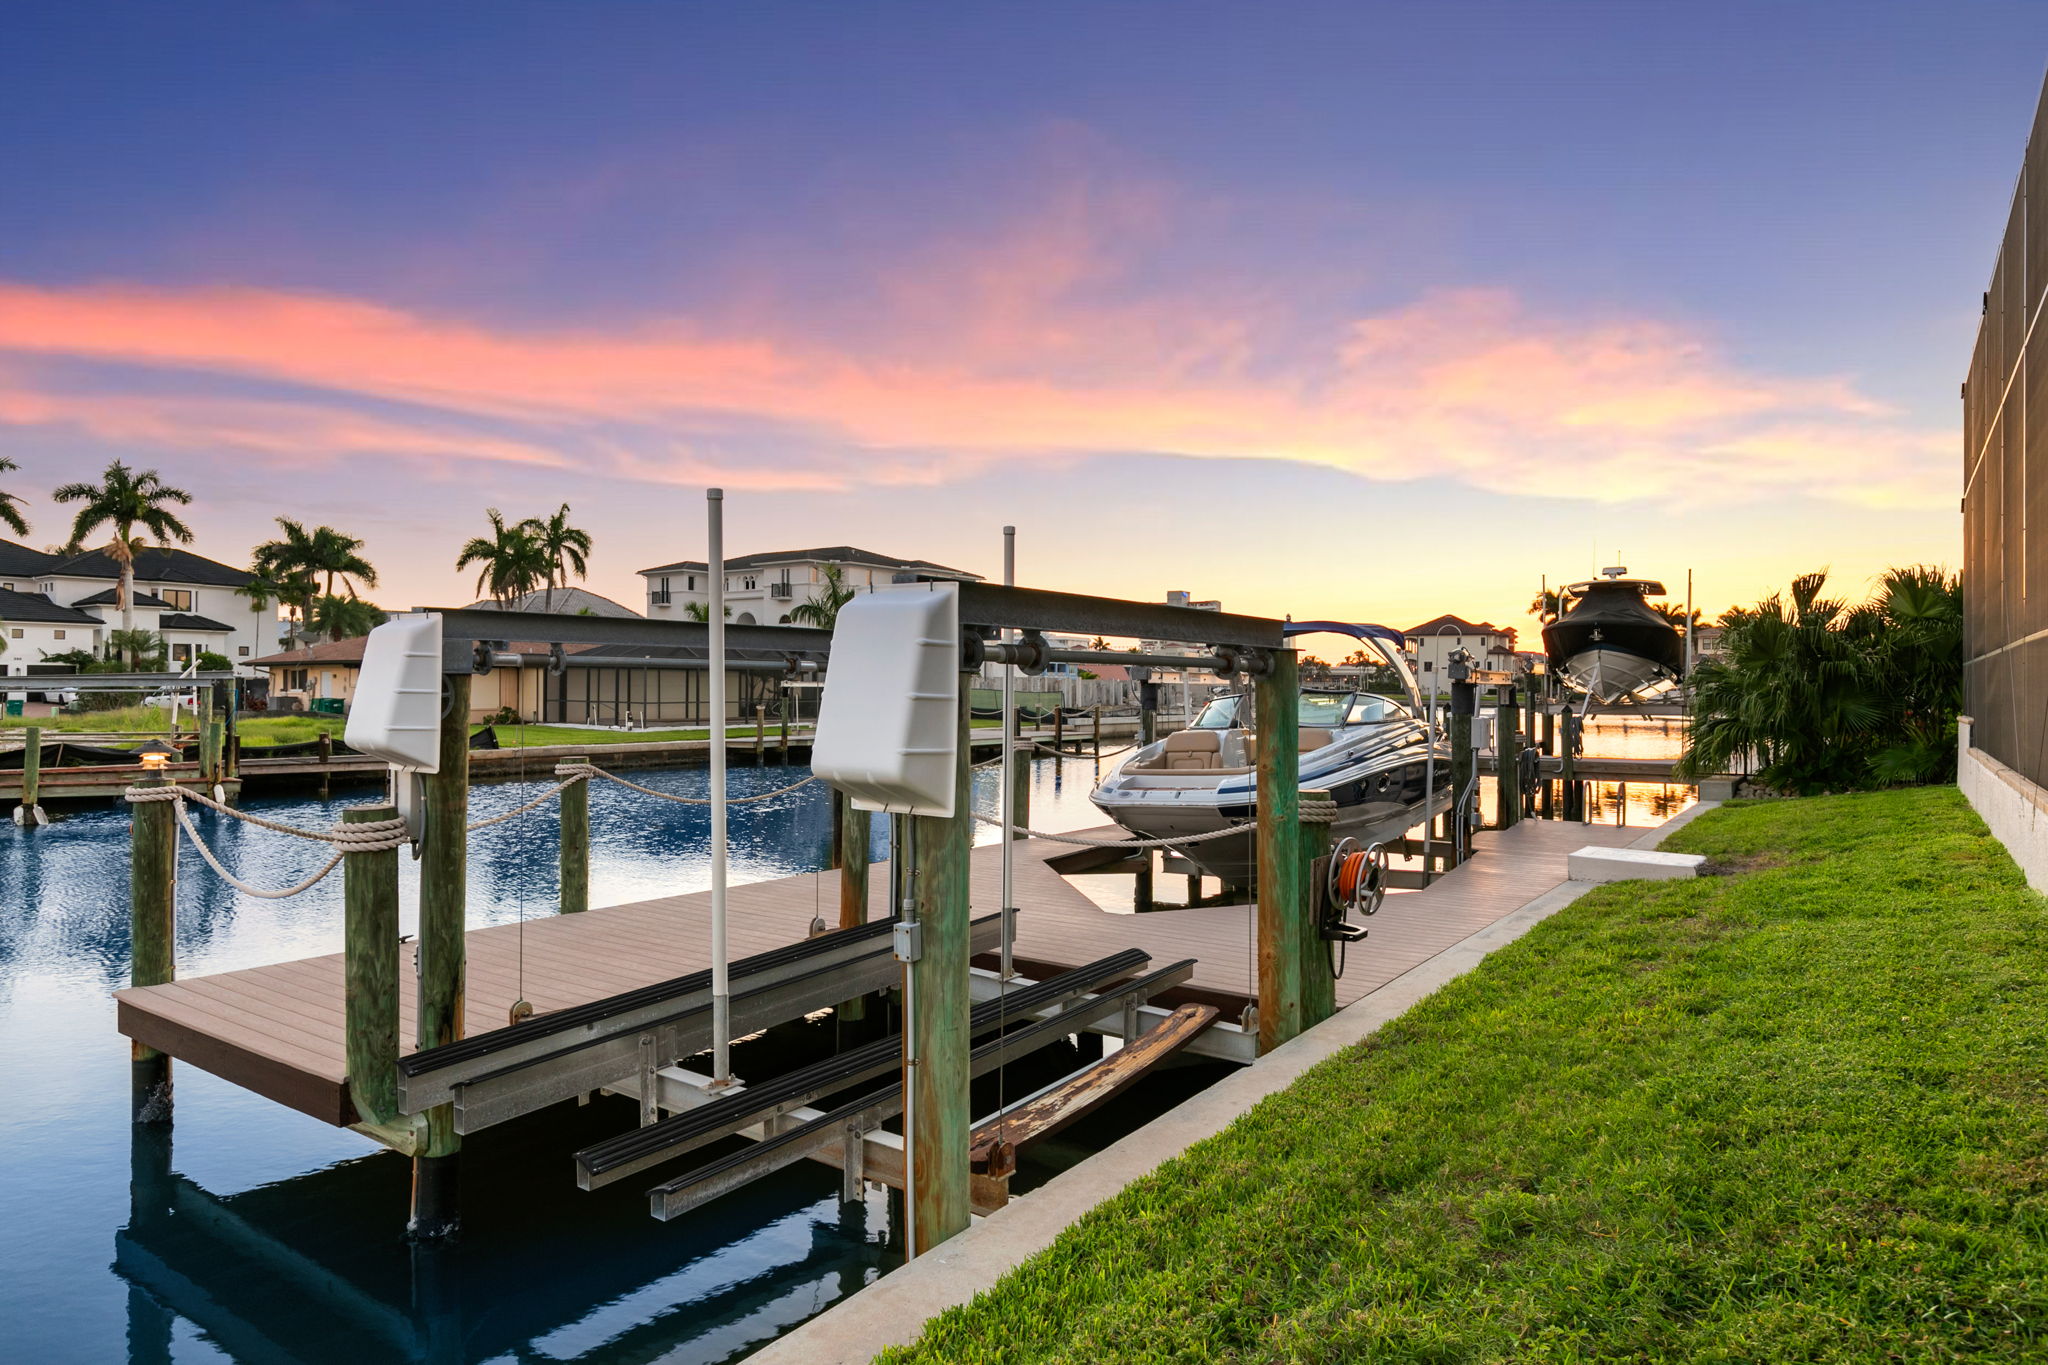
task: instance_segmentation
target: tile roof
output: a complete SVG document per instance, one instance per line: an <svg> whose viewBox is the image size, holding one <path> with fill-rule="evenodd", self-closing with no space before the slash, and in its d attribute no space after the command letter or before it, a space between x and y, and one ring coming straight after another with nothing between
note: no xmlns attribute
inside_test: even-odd
<svg viewBox="0 0 2048 1365"><path fill-rule="evenodd" d="M869 567L909 570L922 570L977 581L982 577L925 560L895 558L851 546L838 546L797 550L765 552L729 558L725 561L726 570L743 570L785 563L808 562L844 563ZM643 575L685 570L707 571L709 565L703 561L683 561L638 571Z"/></svg>
<svg viewBox="0 0 2048 1365"><path fill-rule="evenodd" d="M367 636L336 641L324 640L247 661L254 666L290 666L317 663L360 663L363 657ZM507 648L508 652L545 658L551 648L546 642L526 641L512 641ZM588 645L569 644L564 646L565 654L574 655L596 647Z"/></svg>
<svg viewBox="0 0 2048 1365"><path fill-rule="evenodd" d="M96 605L113 605L117 604L118 586L108 588L74 601L72 605L79 608ZM169 602L142 590L138 587L132 595L133 604L138 607L168 609L172 606Z"/></svg>
<svg viewBox="0 0 2048 1365"><path fill-rule="evenodd" d="M60 561L58 557L15 542L0 539L0 576L13 577L26 577L40 575L46 568Z"/></svg>
<svg viewBox="0 0 2048 1365"><path fill-rule="evenodd" d="M1487 623L1474 623L1452 614L1445 614L1431 620L1410 628L1403 633L1406 637L1435 635L1447 627L1459 634L1469 635L1488 634L1505 634L1512 633L1503 628Z"/></svg>
<svg viewBox="0 0 2048 1365"><path fill-rule="evenodd" d="M199 614L166 612L159 617L158 631L175 631L231 633L235 628Z"/></svg>
<svg viewBox="0 0 2048 1365"><path fill-rule="evenodd" d="M0 621L19 623L30 622L100 626L104 624L97 617L57 603L41 593L27 593L0 589Z"/></svg>
<svg viewBox="0 0 2048 1365"><path fill-rule="evenodd" d="M137 582L193 584L205 586L241 587L254 577L248 570L235 568L176 547L147 547L135 556L135 578ZM105 549L96 549L51 563L43 570L47 575L115 579L119 578L119 567Z"/></svg>

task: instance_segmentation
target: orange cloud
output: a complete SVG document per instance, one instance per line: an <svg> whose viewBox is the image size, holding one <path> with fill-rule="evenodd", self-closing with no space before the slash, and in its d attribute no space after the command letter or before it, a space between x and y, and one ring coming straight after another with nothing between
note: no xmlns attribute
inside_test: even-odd
<svg viewBox="0 0 2048 1365"><path fill-rule="evenodd" d="M1546 320L1498 290L1443 291L1345 326L1334 336L1255 345L1275 327L1207 301L1165 298L1119 306L1076 298L1111 272L1088 252L1084 211L1070 233L937 263L882 324L910 328L916 343L856 353L761 329L718 333L685 318L606 331L496 329L358 299L240 288L169 290L116 285L64 290L0 284L0 354L15 357L17 373L0 387L0 425L68 425L120 442L324 453L362 451L585 467L636 480L823 489L858 481L935 482L995 459L1128 452L1307 461L1378 478L1450 477L1496 491L1557 494L1566 475L1575 493L1613 499L1804 494L1879 505L1917 503L1946 486L1948 436L1910 429L1844 379L1790 379L1745 371L1673 325L1640 319ZM260 398L218 399L177 392L164 379L187 374L262 390ZM34 379L64 368L65 387ZM1142 198L1118 212L1144 215Z"/></svg>

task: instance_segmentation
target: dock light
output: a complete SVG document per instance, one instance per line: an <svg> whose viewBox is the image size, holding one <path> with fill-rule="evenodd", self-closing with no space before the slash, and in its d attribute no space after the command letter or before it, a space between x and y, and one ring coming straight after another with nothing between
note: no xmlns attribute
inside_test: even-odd
<svg viewBox="0 0 2048 1365"><path fill-rule="evenodd" d="M161 740L152 740L138 748L139 760L145 772L152 776L162 776L172 758L180 756L180 751Z"/></svg>

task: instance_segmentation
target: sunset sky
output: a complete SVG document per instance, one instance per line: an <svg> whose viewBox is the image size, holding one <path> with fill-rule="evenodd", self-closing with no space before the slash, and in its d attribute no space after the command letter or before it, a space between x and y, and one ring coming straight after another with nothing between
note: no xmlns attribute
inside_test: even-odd
<svg viewBox="0 0 2048 1365"><path fill-rule="evenodd" d="M123 457L192 490L201 552L239 561L283 513L363 536L388 608L470 600L452 559L494 504L516 518L568 503L598 543L588 586L638 605L637 568L703 554L702 487L727 487L730 551L847 543L996 574L1003 523L1017 524L1024 582L1149 599L1182 587L1239 611L1408 623L1443 610L1520 625L1535 587L1623 561L1721 609L1822 565L1855 591L1886 563L1958 559L1959 386L2048 51L2048 5L2026 4L614 4L379 5L314 3L41 6L11 12L0 54L0 448L42 545L67 529L48 490Z"/></svg>

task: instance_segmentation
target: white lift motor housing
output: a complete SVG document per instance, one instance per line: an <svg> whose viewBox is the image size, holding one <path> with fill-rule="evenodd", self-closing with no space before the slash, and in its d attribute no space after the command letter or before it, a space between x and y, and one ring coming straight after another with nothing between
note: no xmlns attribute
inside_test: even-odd
<svg viewBox="0 0 2048 1365"><path fill-rule="evenodd" d="M857 809L948 818L955 815L956 767L959 755L961 641L956 584L936 583L893 588L857 596L841 608L836 621L827 676L816 727L811 767L818 777L846 794Z"/></svg>
<svg viewBox="0 0 2048 1365"><path fill-rule="evenodd" d="M422 808L418 776L439 772L439 734L443 703L442 619L432 612L400 615L374 629L368 636L344 734L348 747L385 761L392 767L393 800L416 845L421 833Z"/></svg>

